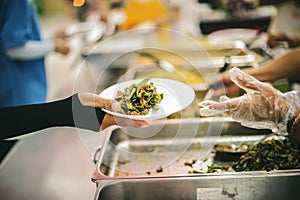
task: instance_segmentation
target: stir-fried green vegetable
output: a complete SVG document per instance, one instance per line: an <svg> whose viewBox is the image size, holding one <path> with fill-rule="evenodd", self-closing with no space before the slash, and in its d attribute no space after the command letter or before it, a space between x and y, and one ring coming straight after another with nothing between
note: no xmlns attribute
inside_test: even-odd
<svg viewBox="0 0 300 200"><path fill-rule="evenodd" d="M282 139L272 139L263 141L250 147L246 153L241 156L237 162L227 163L221 163L217 164L215 163L209 166L207 171L201 171L197 170L197 166L192 165L190 166L194 169L189 171L189 173L210 173L230 171L234 171L238 172L245 171L266 171L277 170L300 169L300 145L294 142L287 136ZM197 164L196 160L193 164Z"/></svg>
<svg viewBox="0 0 300 200"><path fill-rule="evenodd" d="M159 109L158 108L157 105L161 102L163 98L163 94L158 94L156 88L152 82L148 83L149 79L144 79L141 83L137 84L133 84L125 89L123 92L118 90L115 100L120 102L121 106L119 112L123 114L136 115L143 115L148 114L151 108L155 110Z"/></svg>
<svg viewBox="0 0 300 200"><path fill-rule="evenodd" d="M235 171L252 171L263 170L267 171L274 170L295 169L300 168L300 148L299 144L294 143L287 137L283 140L275 140L275 139L263 141L249 149L247 153L241 156L239 161L232 166Z"/></svg>

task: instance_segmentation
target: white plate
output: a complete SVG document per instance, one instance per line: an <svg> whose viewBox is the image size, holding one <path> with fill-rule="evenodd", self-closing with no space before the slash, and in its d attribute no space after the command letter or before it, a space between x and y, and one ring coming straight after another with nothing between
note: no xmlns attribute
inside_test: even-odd
<svg viewBox="0 0 300 200"><path fill-rule="evenodd" d="M242 41L246 43L247 42L257 35L258 31L256 29L238 28L228 28L230 29L226 29L215 31L213 32L208 35L208 39L209 43L215 46L228 47L234 47L237 40L238 41Z"/></svg>
<svg viewBox="0 0 300 200"><path fill-rule="evenodd" d="M185 108L193 102L195 97L195 93L193 89L189 86L183 83L174 80L157 78L153 78L148 81L153 83L156 88L158 93L163 93L164 96L160 104L158 104L158 110L153 112L152 108L149 113L145 115L141 115L137 116L133 115L127 115L103 109L106 112L111 114L115 116L129 118L139 120L153 120L157 119L164 118L171 114L179 111ZM99 95L100 97L110 99L114 99L118 90L123 92L125 88L131 85L140 83L144 79L134 79L136 80L131 80L119 83L108 88L102 91Z"/></svg>

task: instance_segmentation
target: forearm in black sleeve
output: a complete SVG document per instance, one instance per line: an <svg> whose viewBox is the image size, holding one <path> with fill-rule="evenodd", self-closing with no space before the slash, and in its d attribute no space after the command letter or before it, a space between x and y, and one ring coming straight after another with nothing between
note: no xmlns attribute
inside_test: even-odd
<svg viewBox="0 0 300 200"><path fill-rule="evenodd" d="M52 127L66 126L75 127L86 129L94 131L99 131L100 126L105 115L105 113L99 108L90 107L86 106L82 106L78 98L77 94L63 100L56 101L48 103L42 104L29 105L12 107L6 107L0 108L0 139L4 139L17 136L47 128Z"/></svg>

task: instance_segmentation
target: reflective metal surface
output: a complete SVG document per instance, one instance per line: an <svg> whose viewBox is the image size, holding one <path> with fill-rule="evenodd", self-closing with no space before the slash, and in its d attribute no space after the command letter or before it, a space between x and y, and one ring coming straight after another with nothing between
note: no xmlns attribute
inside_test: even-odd
<svg viewBox="0 0 300 200"><path fill-rule="evenodd" d="M213 159L214 154L212 152L213 148L216 143L247 143L252 144L260 139L264 133L269 132L266 130L260 130L250 129L242 126L228 118L206 118L198 119L194 118L192 119L180 119L160 121L153 122L151 126L142 129L126 128L120 128L106 134L106 139L103 145L94 179L102 179L137 178L178 176L189 175L190 167L185 165L184 163L192 160Z"/></svg>
<svg viewBox="0 0 300 200"><path fill-rule="evenodd" d="M251 200L271 200L294 199L298 194L297 190L299 181L300 181L299 171L295 172L282 172L256 173L245 173L233 174L225 176L221 175L213 175L190 177L168 178L125 180L111 182L99 188L95 199L102 200L107 200L114 199L123 200L127 199L134 200L146 200L161 199L176 200L180 199L185 200L205 200L228 199Z"/></svg>
<svg viewBox="0 0 300 200"><path fill-rule="evenodd" d="M236 143L253 143L261 138L265 135L271 132L267 130L259 130L243 127L229 118L208 118L173 120L168 120L156 122L142 131L139 129L116 129L106 135L95 171L92 179L97 184L98 188L95 198L100 199L197 199L281 199L285 198L292 199L297 193L296 185L300 180L300 169L289 170L241 172L227 171L216 173L189 174L191 167L184 164L187 161L192 159L209 158L213 154L205 154L203 149L212 150L212 146L217 143L229 144ZM213 132L221 130L219 134L212 134Z"/></svg>

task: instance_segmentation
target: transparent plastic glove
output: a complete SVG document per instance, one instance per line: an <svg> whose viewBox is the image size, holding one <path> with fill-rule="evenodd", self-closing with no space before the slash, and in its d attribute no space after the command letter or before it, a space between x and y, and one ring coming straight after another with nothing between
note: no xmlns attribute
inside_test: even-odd
<svg viewBox="0 0 300 200"><path fill-rule="evenodd" d="M295 92L291 92L283 94L278 90L266 83L261 82L237 68L232 68L229 72L230 79L239 87L246 92L244 95L239 97L230 99L224 96L221 97L219 102L208 100L210 101L204 101L198 104L201 106L200 113L203 116L209 116L221 113L225 113L232 117L235 120L248 127L259 129L270 129L274 132L281 134L286 134L286 126L288 121L294 114L297 109L299 109L299 93Z"/></svg>

